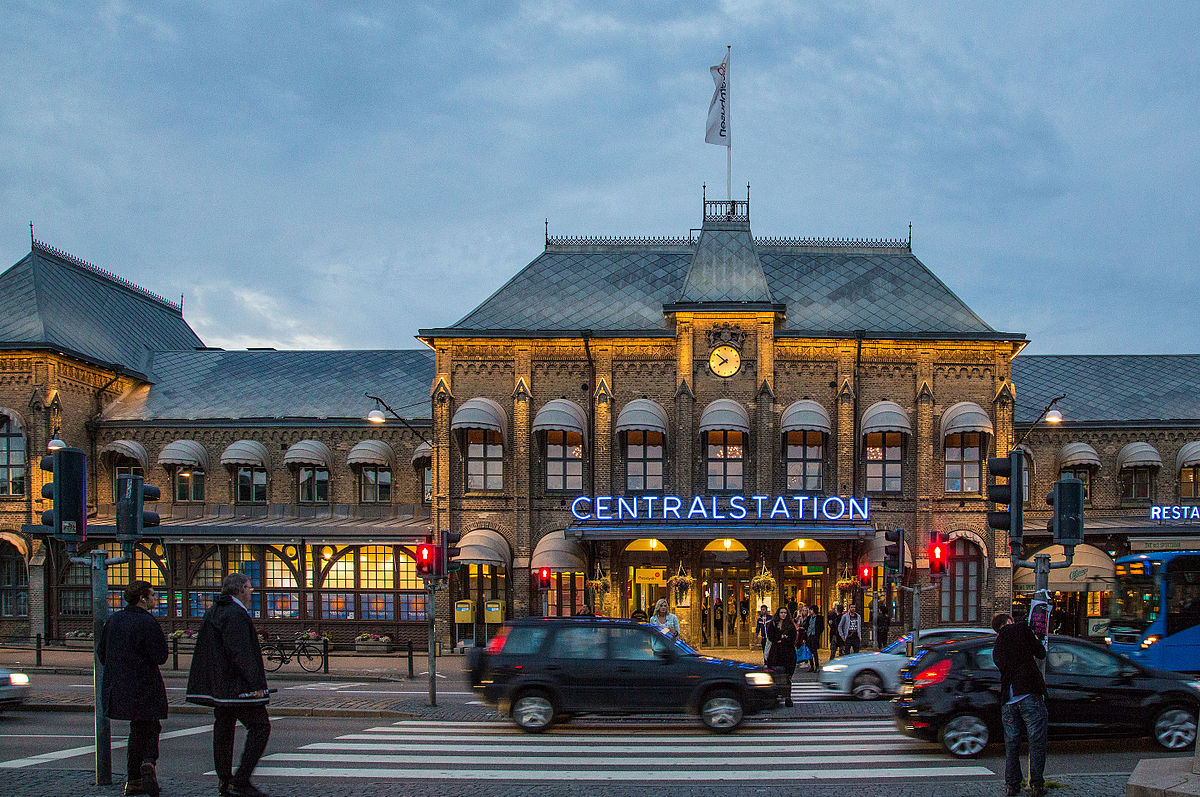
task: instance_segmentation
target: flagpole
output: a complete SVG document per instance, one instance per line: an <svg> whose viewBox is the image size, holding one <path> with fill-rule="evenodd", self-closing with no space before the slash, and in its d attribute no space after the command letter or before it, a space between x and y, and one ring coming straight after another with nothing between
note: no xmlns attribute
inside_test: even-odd
<svg viewBox="0 0 1200 797"><path fill-rule="evenodd" d="M727 201L732 202L731 181L731 145L732 141L731 134L732 129L731 120L731 45L727 45L726 92L726 127L729 137L727 149Z"/></svg>

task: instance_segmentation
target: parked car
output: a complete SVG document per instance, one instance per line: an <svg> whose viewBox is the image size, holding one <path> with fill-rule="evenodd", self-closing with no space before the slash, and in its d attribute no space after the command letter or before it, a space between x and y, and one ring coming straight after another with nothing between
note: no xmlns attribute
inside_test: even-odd
<svg viewBox="0 0 1200 797"><path fill-rule="evenodd" d="M485 704L509 714L517 725L528 732L542 732L556 722L578 714L697 713L706 727L717 732L733 731L747 715L776 707L777 691L772 674L760 667L703 656L684 642L655 627L627 620L596 618L529 618L505 623L485 649L471 649L467 662L471 683Z"/></svg>
<svg viewBox="0 0 1200 797"><path fill-rule="evenodd" d="M0 668L0 711L22 704L26 701L30 692L30 680L29 675Z"/></svg>
<svg viewBox="0 0 1200 797"><path fill-rule="evenodd" d="M907 648L912 634L907 634L879 651L858 653L839 657L828 662L819 669L818 682L832 694L853 697L862 700L875 700L887 694L894 694L899 691L899 671L909 659ZM923 646L958 639L995 634L990 628L976 627L955 627L951 628L936 628L920 632L919 644Z"/></svg>
<svg viewBox="0 0 1200 797"><path fill-rule="evenodd" d="M1051 636L1045 668L1050 738L1149 735L1159 746L1172 751L1184 750L1195 744L1200 695L1200 684L1195 677L1144 667L1101 646L1076 638ZM929 741L939 741L953 756L968 757L979 754L990 741L1004 741L1000 716L999 673L992 660L994 638L981 638L943 643L920 651L901 671L901 694L893 702L895 720L902 733Z"/></svg>

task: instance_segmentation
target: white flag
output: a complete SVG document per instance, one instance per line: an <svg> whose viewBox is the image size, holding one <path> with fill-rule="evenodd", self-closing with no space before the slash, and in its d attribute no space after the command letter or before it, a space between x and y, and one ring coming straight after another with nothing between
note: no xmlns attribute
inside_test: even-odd
<svg viewBox="0 0 1200 797"><path fill-rule="evenodd" d="M709 68L715 84L715 90L710 104L705 141L712 144L730 147L730 135L728 113L728 77L729 57L728 53L720 64Z"/></svg>

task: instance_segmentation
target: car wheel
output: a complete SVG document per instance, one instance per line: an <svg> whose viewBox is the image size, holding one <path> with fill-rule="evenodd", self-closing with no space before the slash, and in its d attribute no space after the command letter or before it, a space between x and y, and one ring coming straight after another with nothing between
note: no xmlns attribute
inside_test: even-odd
<svg viewBox="0 0 1200 797"><path fill-rule="evenodd" d="M1156 716L1153 722L1151 734L1155 742L1165 750L1176 751L1190 748L1196 740L1197 730L1197 713L1183 706L1175 705L1162 709Z"/></svg>
<svg viewBox="0 0 1200 797"><path fill-rule="evenodd" d="M879 675L872 671L865 671L855 676L851 686L851 693L857 699L866 701L879 699L884 694L883 682Z"/></svg>
<svg viewBox="0 0 1200 797"><path fill-rule="evenodd" d="M726 733L734 730L742 723L744 716L744 708L741 700L732 690L722 689L716 689L705 694L700 707L700 717L704 725L710 730L720 733Z"/></svg>
<svg viewBox="0 0 1200 797"><path fill-rule="evenodd" d="M526 732L539 733L549 728L554 723L555 715L555 708L549 694L539 690L529 690L519 694L512 704L511 716L516 725Z"/></svg>
<svg viewBox="0 0 1200 797"><path fill-rule="evenodd" d="M954 756L964 758L976 756L984 750L989 740L989 731L985 722L974 714L960 714L949 720L942 729L940 735L944 748Z"/></svg>

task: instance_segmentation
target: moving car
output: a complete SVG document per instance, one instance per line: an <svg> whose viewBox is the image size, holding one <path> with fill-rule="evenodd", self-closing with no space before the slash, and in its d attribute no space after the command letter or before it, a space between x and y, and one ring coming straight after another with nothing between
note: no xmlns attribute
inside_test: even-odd
<svg viewBox="0 0 1200 797"><path fill-rule="evenodd" d="M0 668L0 711L22 704L26 701L30 692L30 680L28 675Z"/></svg>
<svg viewBox="0 0 1200 797"><path fill-rule="evenodd" d="M716 732L729 732L739 726L746 715L775 707L778 695L772 674L760 667L703 656L684 642L655 627L628 620L597 618L529 618L505 623L485 649L471 649L467 662L471 683L485 704L509 714L517 725L528 732L539 732L576 714L697 713L705 726Z"/></svg>
<svg viewBox="0 0 1200 797"><path fill-rule="evenodd" d="M1200 709L1200 682L1191 677L1141 666L1098 645L1079 639L1051 636L1047 655L1045 674L1050 738L1148 735L1165 750L1182 751L1196 743L1197 714ZM893 702L895 720L902 733L929 741L940 741L947 751L962 758L979 754L990 741L1004 741L1000 718L999 673L993 662L993 637L947 642L922 650L903 668L901 694Z"/></svg>
<svg viewBox="0 0 1200 797"><path fill-rule="evenodd" d="M828 662L819 669L818 682L832 694L853 697L862 700L875 700L885 695L899 692L899 671L909 659L907 648L912 634L908 634L885 647L882 651L864 652L839 657ZM921 646L943 642L948 640L995 634L990 628L976 627L956 627L952 628L936 628L921 632L919 642Z"/></svg>

